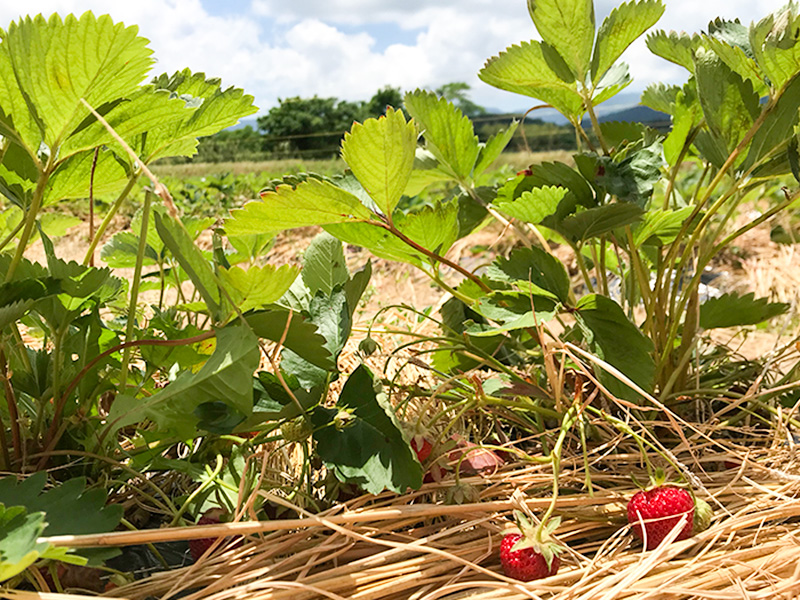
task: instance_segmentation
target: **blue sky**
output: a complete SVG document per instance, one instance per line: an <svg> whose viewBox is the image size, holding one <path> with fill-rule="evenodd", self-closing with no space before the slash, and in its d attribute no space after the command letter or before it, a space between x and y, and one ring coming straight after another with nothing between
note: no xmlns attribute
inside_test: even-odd
<svg viewBox="0 0 800 600"><path fill-rule="evenodd" d="M157 61L153 75L187 67L222 79L224 85L234 85L253 95L262 112L277 104L279 97L320 95L364 101L385 84L407 90L420 87L432 89L452 81L464 81L472 86L472 98L481 105L507 111L522 111L536 102L491 88L479 81L476 74L486 59L514 43L535 38L535 31L528 15L525 0L211 0L135 0L131 2L100 0L28 0L24 3L3 2L0 6L0 27L24 14L80 13L90 9L96 14L109 13L116 20L140 26L141 35L149 39ZM715 17L740 18L746 24L782 7L784 0L664 0L666 11L656 28L700 31ZM628 91L639 92L652 81L680 82L686 77L682 69L653 56L640 41L625 54L634 82ZM595 0L598 25L618 1Z"/></svg>

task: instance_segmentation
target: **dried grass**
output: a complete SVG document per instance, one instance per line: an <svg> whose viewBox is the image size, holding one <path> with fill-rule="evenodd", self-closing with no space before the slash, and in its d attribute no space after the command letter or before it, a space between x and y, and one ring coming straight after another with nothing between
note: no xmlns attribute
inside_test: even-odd
<svg viewBox="0 0 800 600"><path fill-rule="evenodd" d="M482 600L538 598L584 600L667 598L712 598L717 600L800 597L800 469L793 449L770 436L754 447L754 438L742 439L750 453L720 450L720 444L702 443L698 434L685 446L673 450L679 462L692 465L717 513L709 529L688 540L666 544L646 553L630 534L625 515L625 502L635 491L630 474L646 480L636 448L622 438L598 447L589 455L594 494L584 488L583 456L576 454L563 462L557 511L564 519L557 536L569 547L558 575L527 584L504 577L499 566L498 547L504 529L510 527L511 495L516 488L528 493L528 504L537 513L547 507L552 479L549 465L516 463L492 475L461 479L480 493L479 503L449 506L441 501L454 480L426 484L421 490L403 495L363 496L316 516L295 507L299 519L207 526L204 535L251 532L247 545L205 558L191 566L159 574L112 591L110 597L134 599L183 597L192 600L309 600L319 598L373 600L427 600L473 598ZM123 532L102 536L103 543L132 543L197 536L199 528L180 528L145 532ZM51 540L70 545L99 541L85 538ZM50 597L13 592L7 597L22 600ZM742 461L739 469L722 469L725 458Z"/></svg>

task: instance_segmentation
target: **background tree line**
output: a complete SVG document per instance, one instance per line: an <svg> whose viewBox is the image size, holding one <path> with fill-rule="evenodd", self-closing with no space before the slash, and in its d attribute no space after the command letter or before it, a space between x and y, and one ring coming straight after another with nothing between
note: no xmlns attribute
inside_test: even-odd
<svg viewBox="0 0 800 600"><path fill-rule="evenodd" d="M193 160L197 162L230 162L284 158L329 158L338 154L342 135L351 127L353 122L381 116L388 106L403 108L403 96L400 89L387 86L380 89L367 101L347 101L333 97L323 98L316 96L309 98L293 97L279 100L279 104L257 119L257 127L248 126L223 131L213 136L201 140L197 155ZM483 141L521 116L516 114L492 114L469 98L469 85L463 82L452 82L444 85L434 91L452 102L467 116L473 120L479 138ZM527 119L525 129L528 144L532 152L575 148L574 133L571 128L535 119ZM525 143L518 134L516 142L511 143L510 150L522 150Z"/></svg>

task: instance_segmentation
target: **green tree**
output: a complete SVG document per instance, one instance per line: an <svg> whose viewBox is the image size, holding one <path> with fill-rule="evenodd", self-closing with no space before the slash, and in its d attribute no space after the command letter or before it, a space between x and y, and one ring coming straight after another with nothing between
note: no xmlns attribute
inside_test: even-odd
<svg viewBox="0 0 800 600"><path fill-rule="evenodd" d="M264 135L263 148L269 151L286 154L298 154L308 156L320 156L333 155L338 152L340 139L354 121L363 120L364 114L363 103L343 101L333 97L326 98L314 97L305 99L298 97L279 99L280 104L270 110L268 114L258 118L258 128Z"/></svg>
<svg viewBox="0 0 800 600"><path fill-rule="evenodd" d="M388 106L398 109L402 108L403 104L403 95L400 89L389 86L385 86L377 91L369 101L365 105L365 112L368 117L378 117L384 114Z"/></svg>
<svg viewBox="0 0 800 600"><path fill-rule="evenodd" d="M457 106L464 114L470 118L487 114L487 110L474 102L468 97L468 93L471 88L466 82L451 82L440 87L435 90L436 94L443 97Z"/></svg>
<svg viewBox="0 0 800 600"><path fill-rule="evenodd" d="M197 162L232 162L249 159L259 159L263 153L263 136L250 125L235 129L224 130L215 135L202 139L199 145L197 156L193 159Z"/></svg>

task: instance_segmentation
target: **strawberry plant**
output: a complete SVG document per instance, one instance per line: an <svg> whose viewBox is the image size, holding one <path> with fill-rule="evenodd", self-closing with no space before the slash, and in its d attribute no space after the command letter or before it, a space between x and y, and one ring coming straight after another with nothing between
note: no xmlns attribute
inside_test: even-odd
<svg viewBox="0 0 800 600"><path fill-rule="evenodd" d="M596 31L591 1L529 2L530 13L543 41L520 44L487 61L479 76L495 87L541 99L563 113L574 126L586 149L573 157L577 168L557 163L533 166L503 187L495 202L500 212L547 230L560 242L571 246L589 294L574 305L579 333L598 356L621 371L646 392L656 390L663 399L685 388L693 359L698 359L698 338L704 330L762 322L786 311L789 305L733 294L707 299L700 294L700 277L705 267L740 236L794 204L797 194L786 191L783 199L753 221L732 230L728 225L738 206L770 178L798 171L795 133L798 117L798 66L787 58L797 51L790 33L798 17L793 4L747 28L737 21L715 20L702 35L655 32L647 36L648 47L656 54L689 70L689 81L683 86L651 85L642 95L643 104L672 116L673 128L666 137L639 125L598 122L594 108L630 83L625 64L616 62L624 49L657 21L664 9L659 1L630 2L615 8ZM637 346L620 349L621 335L640 304L646 313L637 325L643 336ZM606 373L599 374L612 392L635 398L628 384L621 386ZM605 324L592 326L583 316L587 306L596 306ZM702 175L692 180L683 169L686 162L696 164ZM585 133L585 114L598 143Z"/></svg>
<svg viewBox="0 0 800 600"><path fill-rule="evenodd" d="M529 0L529 12L540 40L511 46L486 62L479 77L490 85L541 101L561 112L574 128L581 147L569 163L548 161L500 178L490 168L518 129L516 122L481 144L471 121L452 103L422 89L405 94L404 108L353 125L341 144L347 171L340 175L295 174L270 183L259 199L217 216L181 215L178 206L199 209L212 200L207 189L185 184L179 205L149 169L156 159L193 156L200 137L218 132L256 110L249 95L187 70L146 80L153 62L144 37L107 17L27 18L11 24L0 40L0 191L6 209L0 219L0 345L0 469L21 475L0 480L0 581L15 580L38 559L100 563L105 554L56 549L38 539L57 534L106 532L118 526L123 512L107 499L146 498L159 523L218 522L220 514L274 517L283 497L302 507L329 507L353 491L401 493L455 477L448 501L476 502L481 496L462 476L493 477L515 457L552 465L552 495L540 523L521 507L519 534L501 541L501 561L509 576L527 580L554 574L561 564L554 540L562 454L570 445L588 448L597 431L590 419L633 439L643 452L655 436L629 426L630 414L709 385L713 392L733 385L732 377L699 371L727 359L702 342L707 330L762 323L787 311L788 305L750 294L706 295L700 281L704 269L749 230L796 206L798 192L783 188L766 211L744 225L733 225L740 206L782 177L798 177L799 17L793 4L751 26L717 19L701 35L651 33L646 40L652 52L687 69L689 78L683 86L652 85L643 93L642 103L671 115L673 129L664 135L641 125L601 122L595 109L631 83L622 53L658 21L665 8L660 0L635 0L618 6L597 28L592 0ZM348 265L343 244L362 246L378 258L412 265L448 296L437 313L405 305L401 308L438 327L437 335L414 334L396 351L414 349L413 363L444 383L436 390L384 380L364 363L343 371L339 362L352 333L356 311L369 284L374 264ZM711 512L678 487L662 487L633 497L627 513L633 530L654 547L684 518L679 540L708 525ZM107 208L79 263L59 257L53 239L71 220L52 216L50 206L103 199ZM514 234L514 248L479 268L469 268L449 253L457 241L496 220ZM302 253L302 267L269 265L265 256L279 232L312 226L323 230ZM266 461L287 449L299 456L296 477L273 476ZM129 229L109 236L109 227L138 186L143 189ZM536 435L536 453L512 446L516 433ZM455 427L472 418L479 440L465 439ZM234 187L220 179L214 202L228 202ZM25 257L34 240L44 247L44 265ZM176 490L156 482L165 470L177 475ZM556 244L572 251L569 264L557 257ZM369 337L359 347L365 356L378 347ZM586 485L592 486L586 452Z"/></svg>

